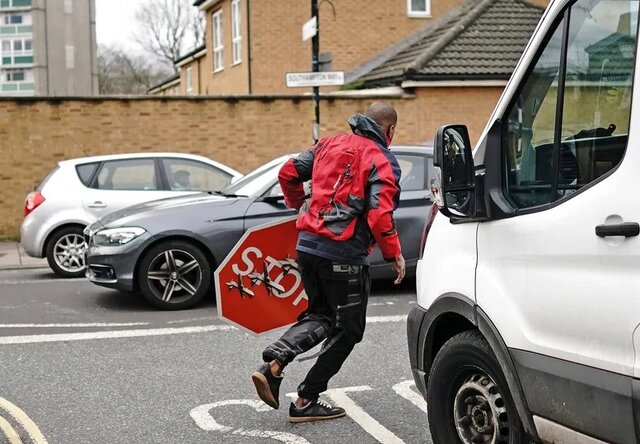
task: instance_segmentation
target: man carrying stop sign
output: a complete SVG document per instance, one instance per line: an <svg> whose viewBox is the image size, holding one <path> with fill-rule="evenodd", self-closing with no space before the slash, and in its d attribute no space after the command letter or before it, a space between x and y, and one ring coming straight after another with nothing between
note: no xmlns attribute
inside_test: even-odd
<svg viewBox="0 0 640 444"><path fill-rule="evenodd" d="M275 409L279 408L279 388L283 377L282 370L298 355L326 340L315 364L298 388L298 399L289 407L289 421L295 423L337 418L345 415L344 409L331 406L317 398L326 390L329 379L337 373L355 345L362 340L366 319L366 310L370 287L370 280L367 257L376 243L397 274L396 285L401 282L405 273L405 264L392 213L398 206L400 190L400 168L389 148L397 124L397 115L393 107L385 103L373 103L363 115L357 114L348 119L353 134L340 134L320 140L314 147L287 162L280 170L279 179L287 205L300 211L296 225L299 232L297 250L303 285L309 301L308 308L280 339L266 348L263 353L264 362L251 377L262 401ZM312 197L306 202L303 182L311 181Z"/></svg>

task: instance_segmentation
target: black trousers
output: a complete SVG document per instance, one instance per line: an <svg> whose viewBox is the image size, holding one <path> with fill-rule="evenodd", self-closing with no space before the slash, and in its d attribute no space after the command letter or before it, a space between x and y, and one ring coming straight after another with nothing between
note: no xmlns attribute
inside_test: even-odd
<svg viewBox="0 0 640 444"><path fill-rule="evenodd" d="M365 328L367 303L370 290L370 279L368 266L356 266L342 264L309 254L298 252L298 262L301 272L302 280L309 302L308 309L299 316L298 322L288 329L279 340L268 346L263 353L263 359L267 362L275 360L283 367L292 362L297 355L306 352L326 339L325 347L314 365L298 388L298 395L303 398L313 400L326 390L328 382L338 371L357 343L362 340Z"/></svg>

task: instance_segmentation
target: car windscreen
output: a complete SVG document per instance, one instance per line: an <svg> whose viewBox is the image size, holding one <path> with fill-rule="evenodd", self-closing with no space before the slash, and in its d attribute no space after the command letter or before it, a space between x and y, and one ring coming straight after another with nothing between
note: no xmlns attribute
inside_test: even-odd
<svg viewBox="0 0 640 444"><path fill-rule="evenodd" d="M257 169L243 177L239 180L231 184L222 190L223 194L235 195L240 196L257 197L269 186L274 184L277 180L277 174L284 160L278 159L277 161L273 161Z"/></svg>

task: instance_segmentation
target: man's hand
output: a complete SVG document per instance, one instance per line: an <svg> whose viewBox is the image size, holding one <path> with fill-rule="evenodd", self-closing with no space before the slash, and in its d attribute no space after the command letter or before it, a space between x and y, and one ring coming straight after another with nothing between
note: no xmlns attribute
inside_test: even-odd
<svg viewBox="0 0 640 444"><path fill-rule="evenodd" d="M395 281L394 282L396 285L401 283L401 282L405 276L405 260L404 258L401 254L391 265L393 270L397 273L397 277Z"/></svg>

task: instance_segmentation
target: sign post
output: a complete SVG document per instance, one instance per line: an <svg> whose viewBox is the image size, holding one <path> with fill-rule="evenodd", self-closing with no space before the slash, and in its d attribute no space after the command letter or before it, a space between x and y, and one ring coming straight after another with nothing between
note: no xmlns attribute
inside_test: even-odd
<svg viewBox="0 0 640 444"><path fill-rule="evenodd" d="M316 19L316 30L315 34L312 38L312 72L316 73L320 71L319 62L319 22L318 0L311 0L311 16ZM313 135L314 143L317 143L319 139L320 127L320 100L319 87L314 85L313 90L313 100L315 115L315 120L313 128Z"/></svg>

